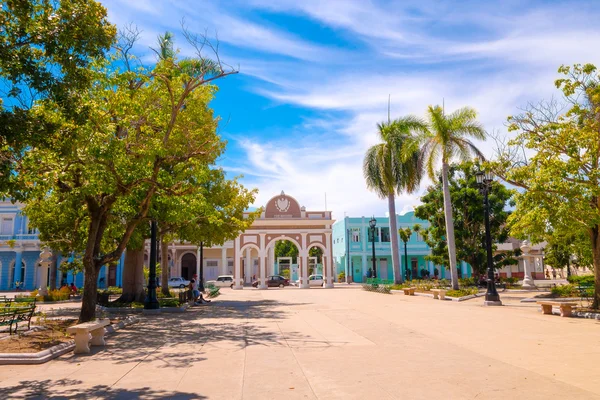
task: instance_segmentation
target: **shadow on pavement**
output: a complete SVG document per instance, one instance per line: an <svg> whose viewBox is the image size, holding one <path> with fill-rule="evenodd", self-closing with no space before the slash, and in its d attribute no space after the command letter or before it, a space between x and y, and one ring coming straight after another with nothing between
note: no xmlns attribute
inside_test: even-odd
<svg viewBox="0 0 600 400"><path fill-rule="evenodd" d="M145 387L134 389L125 389L115 388L105 385L97 385L90 387L81 387L82 381L70 379L48 380L24 380L15 385L10 387L0 388L0 399L7 399L80 399L96 398L109 399L166 399L207 399L207 397L198 394L164 390L156 390Z"/></svg>
<svg viewBox="0 0 600 400"><path fill-rule="evenodd" d="M139 323L118 331L108 338L106 348L93 347L90 354L62 357L61 360L71 363L86 361L90 358L122 364L146 361L153 361L153 368L188 368L192 364L206 359L201 348L193 351L184 350L186 345L210 345L222 348L226 351L237 351L249 346L270 346L278 344L285 345L285 340L301 340L308 337L296 332L286 332L285 337L279 332L260 323L261 318L266 323L289 318L289 313L280 308L297 304L269 300L247 301L226 301L215 301L212 305L194 307L183 313L161 314L143 317Z"/></svg>

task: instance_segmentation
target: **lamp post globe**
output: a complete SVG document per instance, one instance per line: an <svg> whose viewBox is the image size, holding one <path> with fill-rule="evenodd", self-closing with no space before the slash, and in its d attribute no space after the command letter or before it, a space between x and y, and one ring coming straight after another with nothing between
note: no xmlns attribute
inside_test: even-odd
<svg viewBox="0 0 600 400"><path fill-rule="evenodd" d="M480 171L476 173L476 179L484 198L484 209L485 231L486 242L487 264L487 289L485 297L484 305L488 306L497 305L502 305L500 298L495 285L493 261L492 248L492 243L490 227L490 209L488 196L493 180L493 174L489 171Z"/></svg>
<svg viewBox="0 0 600 400"><path fill-rule="evenodd" d="M372 260L373 278L377 278L376 264L375 251L375 230L377 221L376 220L373 215L373 217L369 222L369 226L371 231L372 251Z"/></svg>

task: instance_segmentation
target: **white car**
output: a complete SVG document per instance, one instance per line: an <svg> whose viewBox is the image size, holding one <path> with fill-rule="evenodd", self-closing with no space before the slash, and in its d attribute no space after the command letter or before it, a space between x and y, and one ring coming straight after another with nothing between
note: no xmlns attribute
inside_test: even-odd
<svg viewBox="0 0 600 400"><path fill-rule="evenodd" d="M190 283L190 281L185 279L182 277L176 277L174 278L170 278L168 282L168 287L184 288L188 286Z"/></svg>
<svg viewBox="0 0 600 400"><path fill-rule="evenodd" d="M321 274L313 274L313 275L308 276L309 286L324 286L324 282L323 275ZM296 286L300 286L300 279L296 280Z"/></svg>
<svg viewBox="0 0 600 400"><path fill-rule="evenodd" d="M233 287L233 275L221 275L215 280L213 280L207 281L205 285L207 285L211 284L217 287Z"/></svg>

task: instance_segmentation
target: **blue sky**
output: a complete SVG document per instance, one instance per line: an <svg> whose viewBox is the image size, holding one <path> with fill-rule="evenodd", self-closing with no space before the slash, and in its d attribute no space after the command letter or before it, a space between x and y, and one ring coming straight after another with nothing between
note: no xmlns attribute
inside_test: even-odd
<svg viewBox="0 0 600 400"><path fill-rule="evenodd" d="M600 1L460 1L276 0L170 0L100 0L108 8L110 20L121 27L133 22L142 32L137 53L151 57L148 47L155 45L157 35L169 30L175 33L183 55L192 53L181 34L180 24L183 17L190 31L218 36L221 59L239 68L240 74L219 81L220 90L212 105L222 120L220 132L229 144L221 163L231 174L244 175L243 184L260 189L255 206L264 205L269 198L283 190L309 209L323 209L327 192L327 206L338 220L344 216L385 215L388 203L366 189L361 169L363 156L368 146L377 143L376 123L387 119L387 100L391 94L391 117L413 114L422 116L427 105L444 103L448 111L465 106L474 106L487 130L505 133L505 119L528 103L559 96L553 85L557 68L562 64L593 62L599 66L600 25ZM398 196L397 211L409 211L416 205L428 182L423 182L420 193ZM493 156L493 141L479 144L488 157Z"/></svg>

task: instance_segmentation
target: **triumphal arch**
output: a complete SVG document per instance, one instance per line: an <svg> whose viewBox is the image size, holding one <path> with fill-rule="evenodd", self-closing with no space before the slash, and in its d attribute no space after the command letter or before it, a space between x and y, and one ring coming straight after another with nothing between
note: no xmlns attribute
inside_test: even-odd
<svg viewBox="0 0 600 400"><path fill-rule="evenodd" d="M323 272L326 288L332 288L334 280L333 271L332 246L332 227L333 221L330 211L308 211L298 203L296 199L282 192L268 201L260 216L253 222L252 226L234 240L234 289L242 289L244 285L244 271L242 267L244 258L249 259L251 252L258 255L258 280L260 289L267 289L266 280L269 275L273 274L273 252L276 242L282 240L288 240L295 244L298 250L298 261L300 288L309 288L308 275L309 250L313 247L319 247L323 252Z"/></svg>

